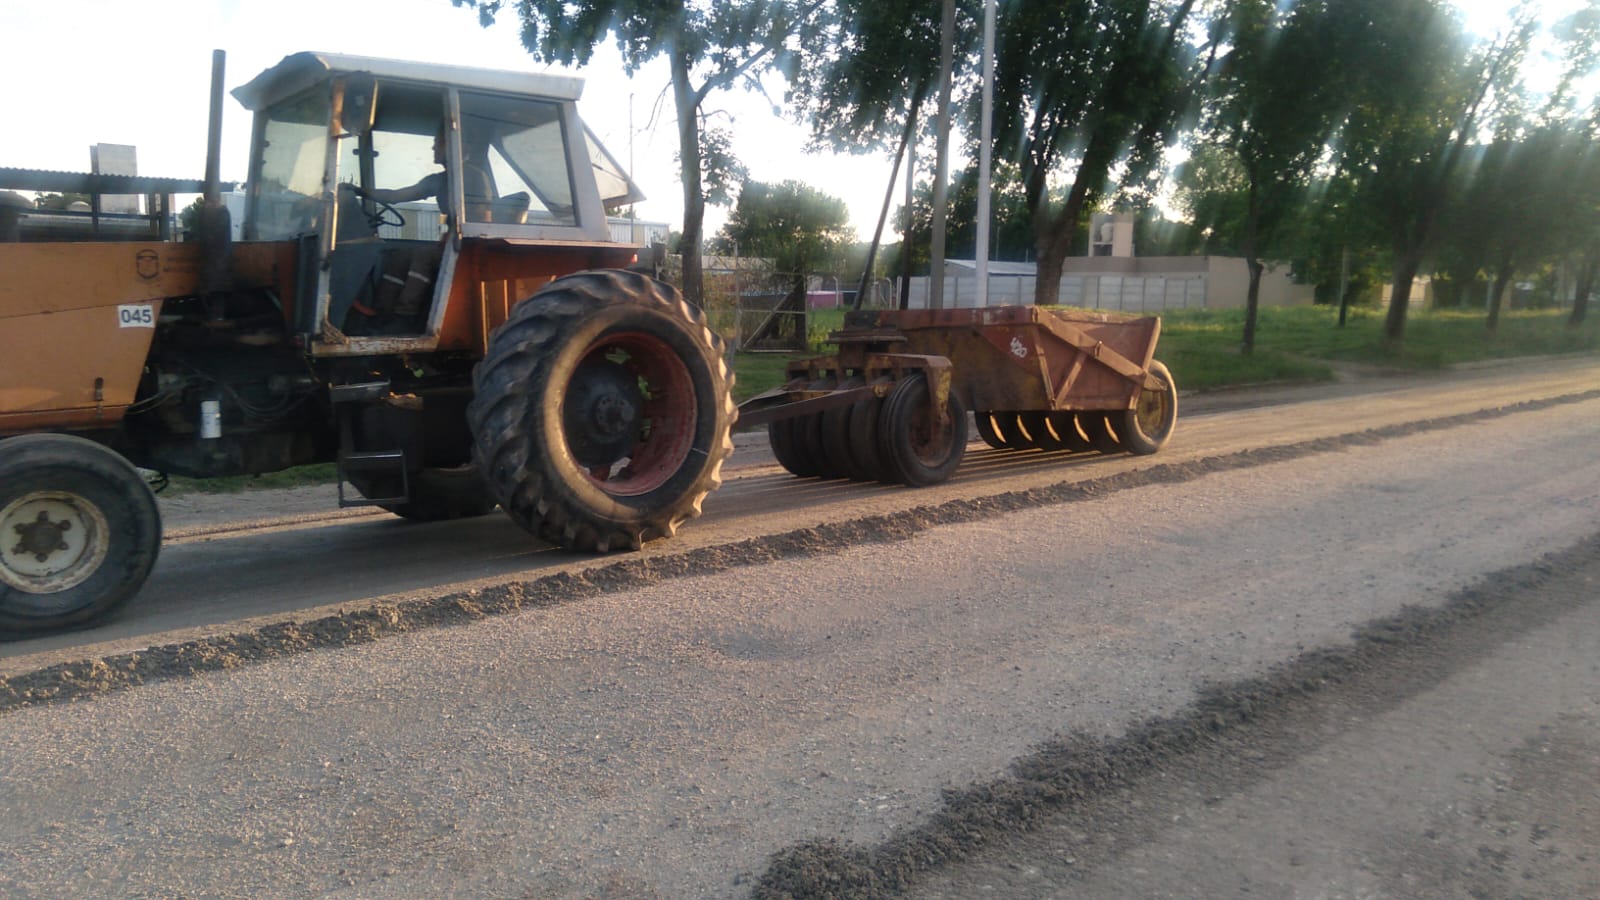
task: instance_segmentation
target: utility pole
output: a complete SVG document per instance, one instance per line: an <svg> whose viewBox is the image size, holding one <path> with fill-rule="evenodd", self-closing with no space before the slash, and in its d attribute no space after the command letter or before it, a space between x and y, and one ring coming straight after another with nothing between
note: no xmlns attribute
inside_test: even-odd
<svg viewBox="0 0 1600 900"><path fill-rule="evenodd" d="M931 257L930 261L929 308L940 309L944 307L944 293L947 187L954 34L954 0L943 0L941 22L941 69L936 131L936 168L933 192Z"/></svg>
<svg viewBox="0 0 1600 900"><path fill-rule="evenodd" d="M975 305L980 308L988 307L989 277L989 238L991 221L992 140L992 121L996 0L986 0L984 7L981 110L975 258L977 283Z"/></svg>

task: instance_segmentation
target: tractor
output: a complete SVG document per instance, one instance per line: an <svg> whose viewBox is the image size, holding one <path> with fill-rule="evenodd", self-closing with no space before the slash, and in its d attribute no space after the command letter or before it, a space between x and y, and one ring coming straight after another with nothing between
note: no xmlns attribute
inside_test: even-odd
<svg viewBox="0 0 1600 900"><path fill-rule="evenodd" d="M196 478L263 473L313 463L337 463L340 504L372 504L414 521L480 516L498 507L532 535L574 552L617 552L672 535L720 482L736 412L722 342L698 309L639 263L640 245L612 239L607 212L639 198L634 184L578 116L579 79L306 52L291 55L231 93L254 117L242 211L235 224L217 178L222 100L221 53L214 68L206 178L195 181L0 169L0 189L150 194L163 214L144 232L91 212L92 228L30 228L33 213L0 203L0 632L22 635L94 624L138 593L160 550L163 529L150 482L168 474ZM197 189L202 195L192 233L173 240L167 195ZM397 188L427 183L433 197L396 203Z"/></svg>

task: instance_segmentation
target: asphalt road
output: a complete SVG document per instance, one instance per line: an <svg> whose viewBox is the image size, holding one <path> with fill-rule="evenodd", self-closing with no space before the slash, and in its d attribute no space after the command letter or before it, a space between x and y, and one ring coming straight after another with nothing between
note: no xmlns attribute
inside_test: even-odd
<svg viewBox="0 0 1600 900"><path fill-rule="evenodd" d="M1145 459L976 452L951 484L923 491L792 480L749 456L680 538L647 548L625 579L608 563L532 547L499 519L413 528L369 516L221 535L179 531L134 610L105 629L5 645L0 692L61 661L130 656L327 614L342 609L393 609L446 592L460 605L573 579L574 597L445 627L414 627L339 647L198 667L198 672L0 711L0 892L19 895L716 896L900 889L919 896L1593 896L1600 892L1600 612L1593 587L1600 576L1600 364L1571 359L1295 392L1203 398L1162 455Z"/></svg>

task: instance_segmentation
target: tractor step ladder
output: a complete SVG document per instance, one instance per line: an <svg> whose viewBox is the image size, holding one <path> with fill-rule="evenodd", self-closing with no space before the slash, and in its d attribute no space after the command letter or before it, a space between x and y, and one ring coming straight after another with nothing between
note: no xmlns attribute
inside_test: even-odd
<svg viewBox="0 0 1600 900"><path fill-rule="evenodd" d="M350 415L340 415L340 449L337 459L338 503L340 507L352 507L401 504L409 501L409 469L403 450L356 451L350 448L354 445ZM390 386L387 380L330 386L330 399L333 404L374 402L387 395ZM394 496L365 497L358 491L346 494L346 483L355 486L350 477L352 473L369 475L368 484L398 484L399 492Z"/></svg>

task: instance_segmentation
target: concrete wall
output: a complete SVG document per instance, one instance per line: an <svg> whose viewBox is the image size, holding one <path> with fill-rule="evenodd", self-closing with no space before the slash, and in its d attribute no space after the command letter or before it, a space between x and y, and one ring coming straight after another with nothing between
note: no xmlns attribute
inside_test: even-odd
<svg viewBox="0 0 1600 900"><path fill-rule="evenodd" d="M1066 260L1060 290L1060 304L1133 313L1154 313L1183 308L1234 308L1246 305L1249 275L1243 259L1222 257L1076 257ZM1264 272L1259 300L1263 306L1302 306L1314 303L1314 287L1292 283L1285 266ZM990 273L989 305L1031 305L1037 279L1032 275ZM947 270L944 292L947 307L975 307L978 285L971 270L953 267ZM928 293L928 278L913 279L909 303L914 308L926 308Z"/></svg>

